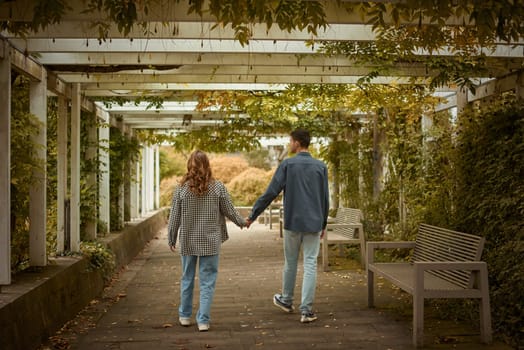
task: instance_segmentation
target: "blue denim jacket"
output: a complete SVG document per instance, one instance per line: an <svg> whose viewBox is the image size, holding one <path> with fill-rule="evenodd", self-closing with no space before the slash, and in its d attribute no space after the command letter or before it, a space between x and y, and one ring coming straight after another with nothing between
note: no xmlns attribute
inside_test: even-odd
<svg viewBox="0 0 524 350"><path fill-rule="evenodd" d="M328 173L326 165L321 161L314 158L307 152L298 152L295 157L285 159L278 167L265 193L259 197L252 209L249 219L254 221L283 190L284 192L283 200L284 214L284 229L299 232L318 232L326 227L329 207Z"/></svg>

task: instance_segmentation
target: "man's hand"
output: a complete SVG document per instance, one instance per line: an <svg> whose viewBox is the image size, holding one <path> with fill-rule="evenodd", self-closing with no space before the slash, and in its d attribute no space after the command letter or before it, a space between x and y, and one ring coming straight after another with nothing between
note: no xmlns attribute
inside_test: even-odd
<svg viewBox="0 0 524 350"><path fill-rule="evenodd" d="M324 228L321 232L320 239L323 239L324 236L326 231Z"/></svg>
<svg viewBox="0 0 524 350"><path fill-rule="evenodd" d="M246 220L246 227L249 228L252 223L252 220L248 218L244 219Z"/></svg>

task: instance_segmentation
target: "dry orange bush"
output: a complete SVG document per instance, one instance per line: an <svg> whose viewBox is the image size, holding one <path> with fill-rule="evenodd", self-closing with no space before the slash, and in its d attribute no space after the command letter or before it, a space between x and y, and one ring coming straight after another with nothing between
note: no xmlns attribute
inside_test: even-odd
<svg viewBox="0 0 524 350"><path fill-rule="evenodd" d="M160 184L160 206L169 206L171 205L172 195L175 188L178 184L181 178L180 176L175 176L165 179L163 179Z"/></svg>
<svg viewBox="0 0 524 350"><path fill-rule="evenodd" d="M258 168L249 168L244 171L233 178L227 185L228 190L236 206L252 206L257 198L264 192L269 183L274 172L273 170L266 171Z"/></svg>
<svg viewBox="0 0 524 350"><path fill-rule="evenodd" d="M221 181L226 184L233 178L244 171L248 168L248 164L244 157L236 155L233 156L229 155L208 155L210 159L210 164L212 169L213 177ZM163 179L160 185L160 206L169 206L171 203L172 195L173 191L180 180L182 176L175 176L165 179ZM170 159L174 159L177 155L174 151L167 149Z"/></svg>
<svg viewBox="0 0 524 350"><path fill-rule="evenodd" d="M221 181L225 184L229 183L235 176L241 173L248 168L248 162L241 156L216 155L218 156L210 156L210 163L212 170L214 178Z"/></svg>

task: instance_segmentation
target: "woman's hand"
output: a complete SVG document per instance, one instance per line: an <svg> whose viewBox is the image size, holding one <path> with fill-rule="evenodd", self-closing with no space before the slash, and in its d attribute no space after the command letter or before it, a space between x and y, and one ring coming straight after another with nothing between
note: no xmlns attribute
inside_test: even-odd
<svg viewBox="0 0 524 350"><path fill-rule="evenodd" d="M176 252L176 246L174 245L172 246L170 246L170 250L173 252Z"/></svg>

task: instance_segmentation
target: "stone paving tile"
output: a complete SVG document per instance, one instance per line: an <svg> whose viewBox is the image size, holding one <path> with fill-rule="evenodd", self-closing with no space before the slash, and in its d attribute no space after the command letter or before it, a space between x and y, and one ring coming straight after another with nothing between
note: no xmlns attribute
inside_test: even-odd
<svg viewBox="0 0 524 350"><path fill-rule="evenodd" d="M272 305L272 295L280 290L283 259L282 246L276 227L272 230L262 224L255 224L248 230L240 230L229 223L230 239L222 247L218 281L212 312L211 331L198 333L196 326L184 327L178 325L178 312L180 268L180 255L171 253L168 248L165 228L118 277L117 281L105 291L105 298L112 298L118 301L111 304L97 320L96 326L77 336L71 344L71 349L87 350L118 349L122 350L149 349L155 350L174 349L226 349L231 350L258 349L374 349L411 349L411 321L409 317L400 317L393 312L367 308L365 274L360 270L323 272L319 269L315 307L319 320L310 324L300 324L298 313L287 314ZM444 345L432 345L427 349L509 349L498 345L487 346L479 345L477 334L461 343ZM383 287L377 292L376 305L395 303L395 298L390 289ZM300 300L300 284L303 273L300 269L297 278L296 300ZM195 282L195 303L198 303L198 281ZM425 336L430 344L433 335L429 334Z"/></svg>

